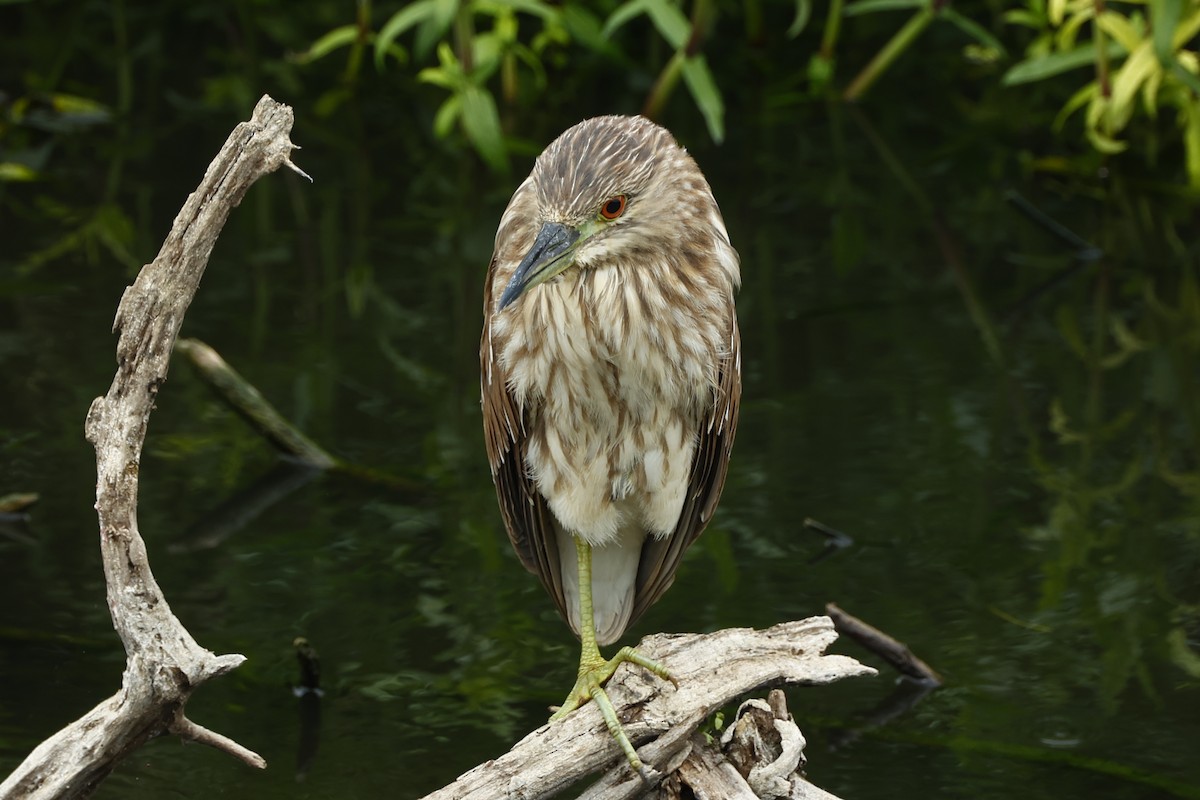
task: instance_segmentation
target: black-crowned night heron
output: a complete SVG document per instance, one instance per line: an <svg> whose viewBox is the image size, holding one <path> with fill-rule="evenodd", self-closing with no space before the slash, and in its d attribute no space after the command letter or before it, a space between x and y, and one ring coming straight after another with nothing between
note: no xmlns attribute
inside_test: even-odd
<svg viewBox="0 0 1200 800"><path fill-rule="evenodd" d="M602 688L620 663L630 660L669 680L666 670L627 647L606 662L597 646L613 642L669 588L684 552L710 521L723 486L737 420L740 391L739 335L733 298L740 281L739 261L707 181L691 157L666 130L643 118L610 116L587 120L567 130L540 155L529 177L517 188L500 222L486 285L481 357L483 418L492 472L509 537L523 565L537 575L582 643L578 681L552 721L593 698L634 769L646 775Z"/></svg>

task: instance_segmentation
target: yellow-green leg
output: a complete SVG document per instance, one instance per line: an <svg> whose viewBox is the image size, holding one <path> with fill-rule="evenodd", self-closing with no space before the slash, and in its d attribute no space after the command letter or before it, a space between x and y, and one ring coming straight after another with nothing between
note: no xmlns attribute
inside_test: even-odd
<svg viewBox="0 0 1200 800"><path fill-rule="evenodd" d="M581 655L577 681L561 707L550 718L551 722L558 721L590 699L594 700L601 712L608 729L624 752L632 768L645 780L649 781L649 773L641 762L620 723L603 686L612 676L620 664L627 661L641 666L662 678L676 683L664 667L643 656L631 647L624 647L611 659L605 660L599 651L596 640L592 598L591 546L579 536L574 537L577 553L580 597Z"/></svg>

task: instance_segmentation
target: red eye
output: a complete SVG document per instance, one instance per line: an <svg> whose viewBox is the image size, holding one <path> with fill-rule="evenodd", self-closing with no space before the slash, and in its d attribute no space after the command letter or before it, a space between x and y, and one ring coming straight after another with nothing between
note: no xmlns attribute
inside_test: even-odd
<svg viewBox="0 0 1200 800"><path fill-rule="evenodd" d="M618 218L624 212L626 205L626 195L618 195L611 198L605 203L601 209L601 216L610 220Z"/></svg>

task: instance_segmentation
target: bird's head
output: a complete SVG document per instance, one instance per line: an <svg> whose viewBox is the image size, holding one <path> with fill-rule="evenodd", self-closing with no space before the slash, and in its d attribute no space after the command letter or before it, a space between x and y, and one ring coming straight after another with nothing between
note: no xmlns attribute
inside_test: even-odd
<svg viewBox="0 0 1200 800"><path fill-rule="evenodd" d="M636 260L639 253L669 251L681 240L689 227L702 225L717 210L710 188L694 162L667 130L642 117L607 116L589 119L567 130L538 157L530 177L537 208L537 234L499 298L501 310L530 289L573 267L586 269Z"/></svg>

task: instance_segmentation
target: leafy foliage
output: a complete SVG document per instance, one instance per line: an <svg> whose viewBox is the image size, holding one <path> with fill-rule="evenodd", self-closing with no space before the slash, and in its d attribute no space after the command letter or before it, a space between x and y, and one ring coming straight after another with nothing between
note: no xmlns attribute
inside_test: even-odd
<svg viewBox="0 0 1200 800"><path fill-rule="evenodd" d="M1200 3L1195 0L1152 0L1148 3L1111 4L1098 0L1028 0L1025 7L1006 12L1005 21L1034 30L1038 34L1027 49L1025 59L1011 68L1003 78L1006 85L1014 86L1047 79L1090 65L1095 75L1066 102L1056 124L1060 127L1076 110L1084 109L1084 128L1088 141L1101 153L1114 154L1127 150L1129 143L1120 138L1139 107L1152 120L1163 106L1174 107L1183 138L1188 183L1200 189L1200 57L1188 45L1200 30ZM1090 40L1083 34L1090 28Z"/></svg>

